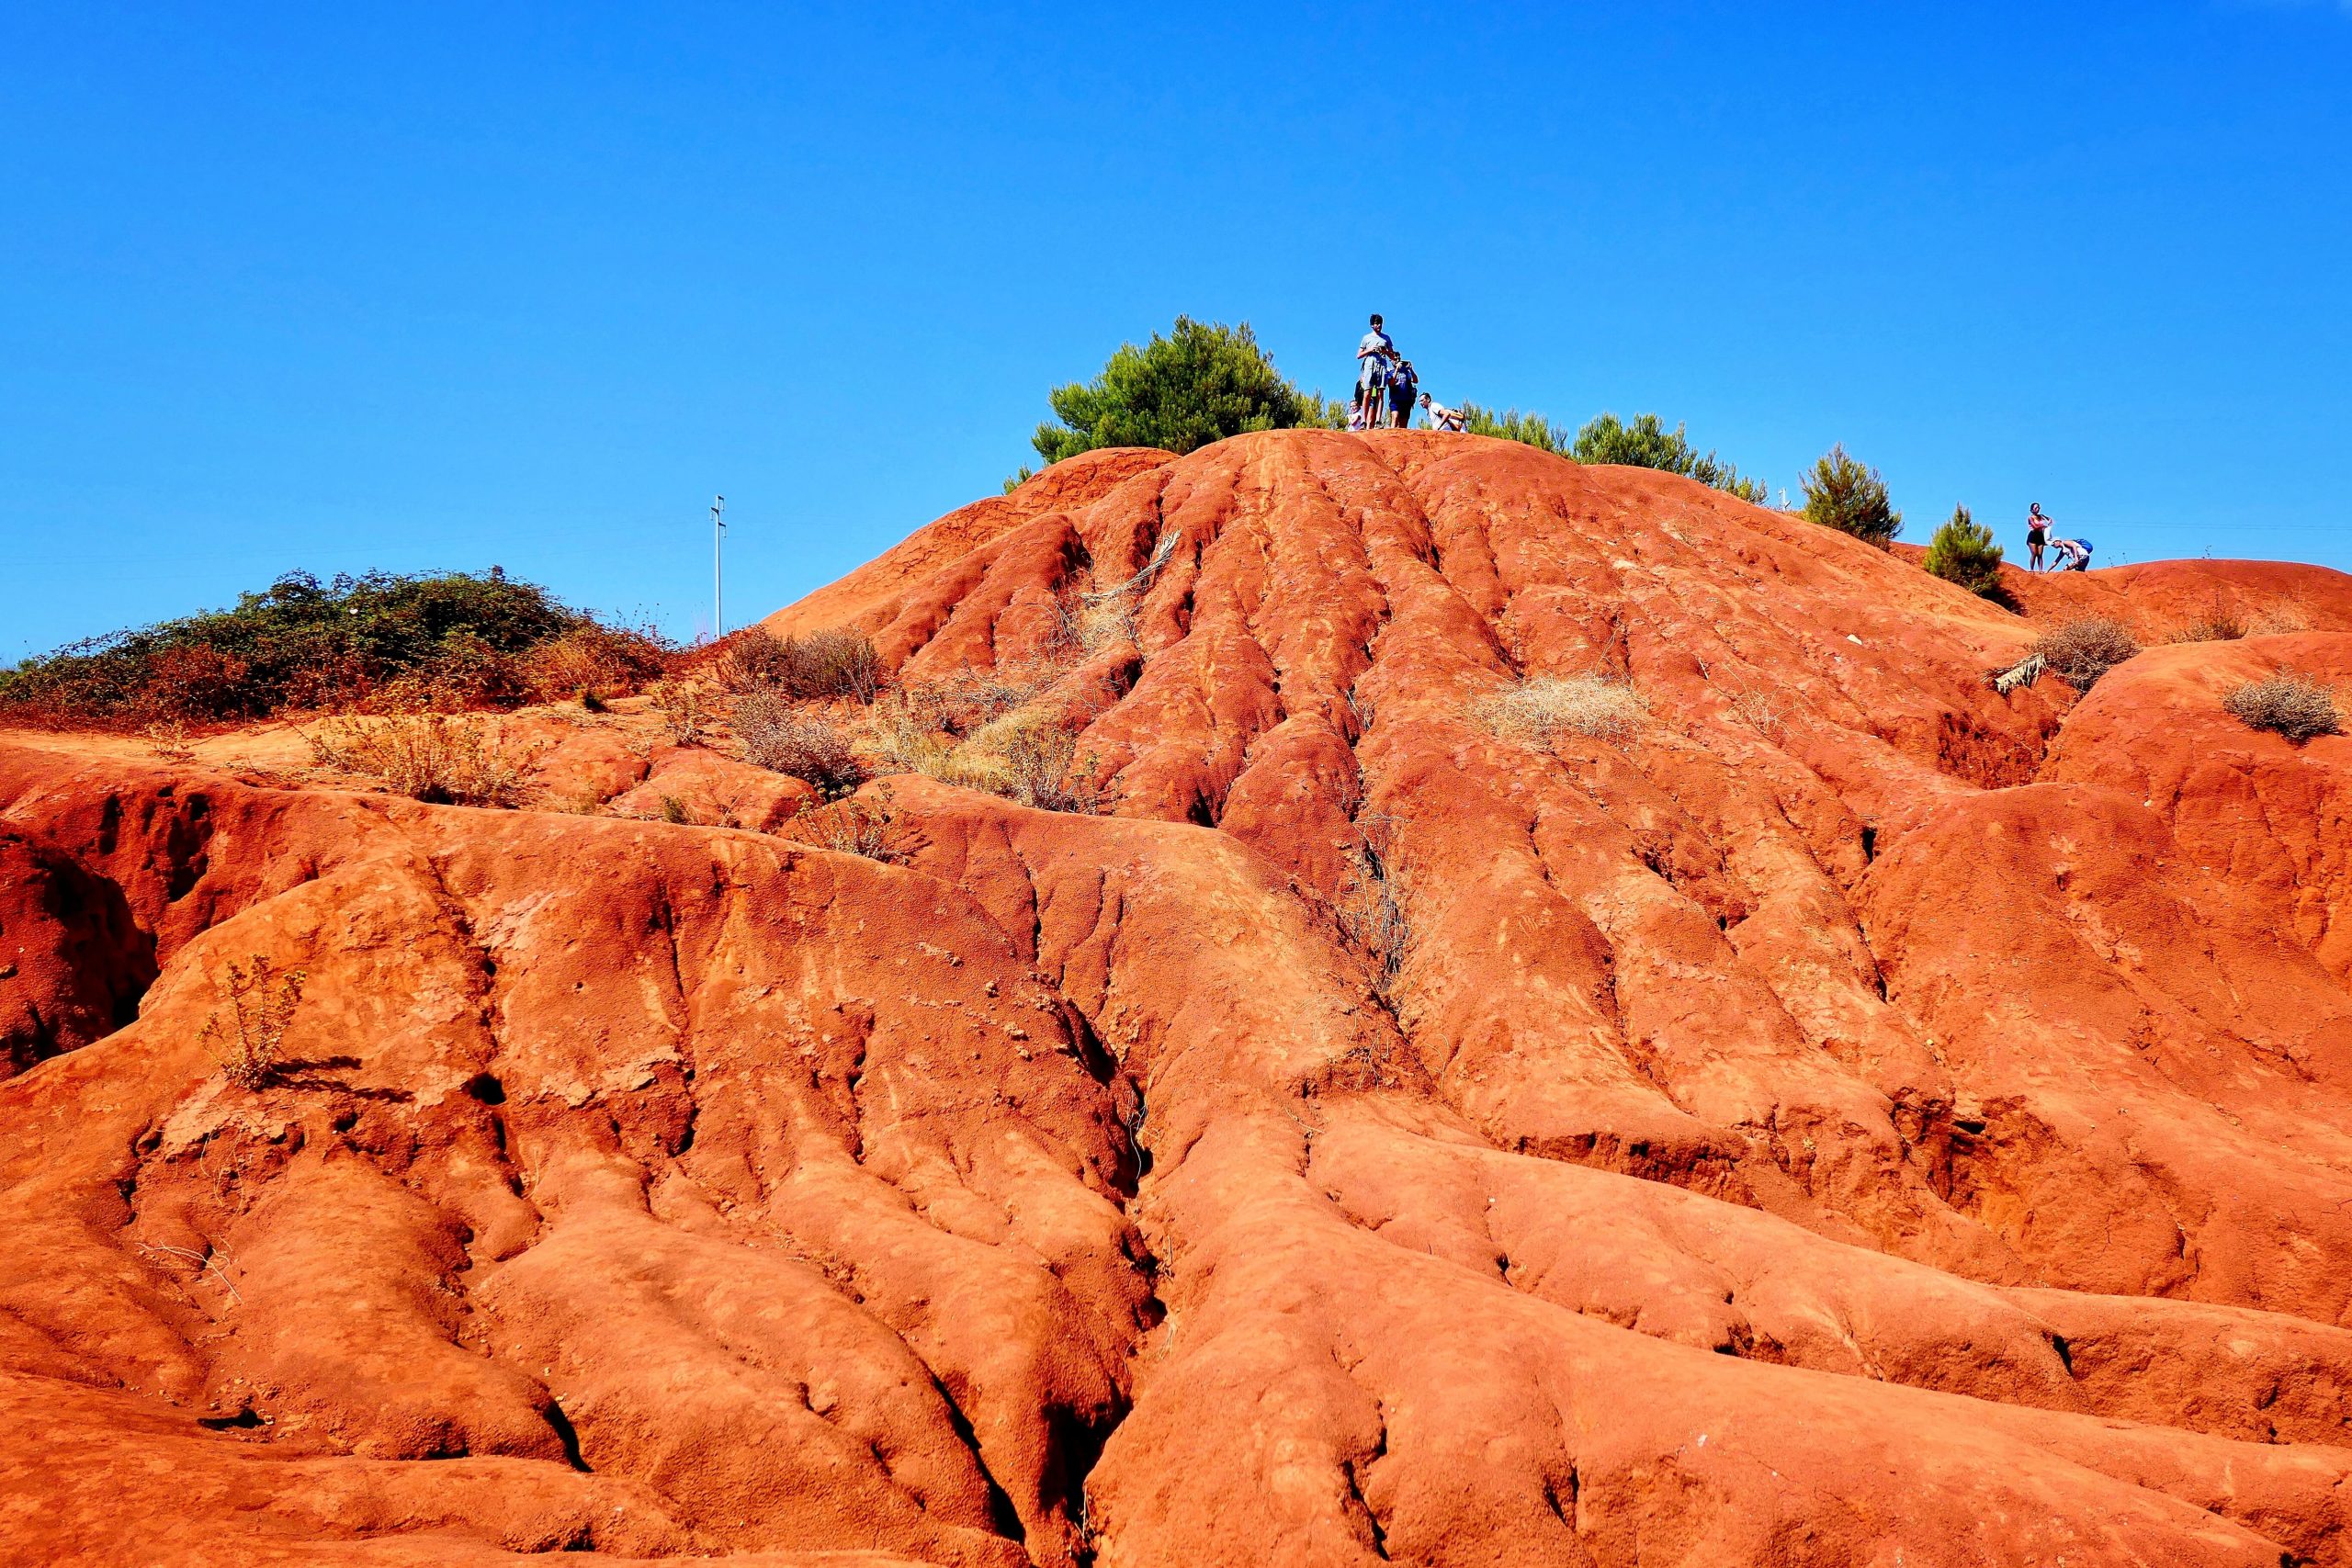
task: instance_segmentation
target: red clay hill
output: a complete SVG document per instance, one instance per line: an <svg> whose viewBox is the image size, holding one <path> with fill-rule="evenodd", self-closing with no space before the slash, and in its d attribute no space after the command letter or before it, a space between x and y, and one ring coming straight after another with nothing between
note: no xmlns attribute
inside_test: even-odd
<svg viewBox="0 0 2352 1568"><path fill-rule="evenodd" d="M260 732L168 762L129 742L0 737L0 1558L12 1562L477 1564L564 1550L632 1562L1180 1568L1206 1565L2275 1564L2352 1562L2352 738L2291 744L2227 716L2223 694L2281 666L2352 680L2352 579L2312 568L2180 562L2008 582L2027 615L1972 598L1895 555L1682 480L1472 437L1278 432L1193 453L1098 452L949 516L769 624L869 633L898 695L999 686L1066 734L1077 811L1041 811L915 772L865 784L880 859L789 838L808 794L771 788L741 827L649 819L615 803L753 770L640 738L628 704L540 759L533 808L431 807L265 765ZM2150 646L2080 698L2052 676L2002 696L1987 682L2054 622L2090 610L2135 623ZM233 963L304 971L278 1073L243 1088L213 1060ZM2214 604L2269 633L2164 645Z"/></svg>

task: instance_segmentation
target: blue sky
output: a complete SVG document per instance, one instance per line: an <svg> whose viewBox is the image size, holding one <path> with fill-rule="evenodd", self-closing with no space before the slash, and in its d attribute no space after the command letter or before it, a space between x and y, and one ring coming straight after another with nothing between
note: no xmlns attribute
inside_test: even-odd
<svg viewBox="0 0 2352 1568"><path fill-rule="evenodd" d="M1962 500L2009 539L2030 499L2098 543L2101 563L2211 552L2352 563L2352 8L2340 2L1953 6L1035 6L96 7L17 0L0 22L0 658L232 598L288 570L507 567L593 608L650 616L681 637L708 627L708 497L729 495L730 622L787 602L999 481L1023 461L1046 391L1183 312L1252 323L1286 372L1337 392L1366 310L1378 308L1439 397L1539 409L1562 421L1654 410L1778 488L1836 440L1883 468L1917 538Z"/></svg>

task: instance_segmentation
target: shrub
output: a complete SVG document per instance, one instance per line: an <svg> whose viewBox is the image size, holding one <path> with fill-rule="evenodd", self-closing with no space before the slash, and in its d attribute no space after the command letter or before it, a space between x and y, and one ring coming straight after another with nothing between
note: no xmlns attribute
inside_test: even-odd
<svg viewBox="0 0 2352 1568"><path fill-rule="evenodd" d="M1630 685L1598 672L1567 677L1537 677L1476 705L1474 713L1490 731L1504 738L1537 745L1548 744L1558 733L1571 732L1589 738L1613 741L1628 737L1637 728L1647 709Z"/></svg>
<svg viewBox="0 0 2352 1568"><path fill-rule="evenodd" d="M685 678L673 678L656 682L651 693L651 705L660 717L666 735L675 746L685 747L699 745L709 713L706 694L700 683Z"/></svg>
<svg viewBox="0 0 2352 1568"><path fill-rule="evenodd" d="M2242 684L2224 696L2224 709L2250 727L2276 733L2297 744L2316 737L2341 733L2339 714L2331 690L2313 680L2292 670L2282 670L2269 678Z"/></svg>
<svg viewBox="0 0 2352 1568"><path fill-rule="evenodd" d="M1682 475L1753 502L1761 502L1766 491L1759 482L1745 478L1712 451L1701 455L1689 440L1682 423L1668 433L1657 413L1639 414L1629 425L1611 412L1597 416L1573 434L1539 413L1507 409L1500 413L1465 402L1465 429L1470 433L1519 442L1584 463L1642 467Z"/></svg>
<svg viewBox="0 0 2352 1568"><path fill-rule="evenodd" d="M1668 433L1657 413L1638 414L1629 426L1611 412L1602 412L1578 431L1568 453L1578 462L1643 467L1682 475L1753 502L1761 502L1766 492L1760 482L1741 477L1733 465L1721 461L1713 451L1701 455L1688 439L1683 423Z"/></svg>
<svg viewBox="0 0 2352 1568"><path fill-rule="evenodd" d="M219 1011L209 1016L198 1037L227 1079L245 1090L258 1089L275 1080L284 1065L281 1043L302 994L307 974L300 969L279 973L266 954L254 954L246 965L232 962L227 967L222 987L229 995L231 1024L224 1030Z"/></svg>
<svg viewBox="0 0 2352 1568"><path fill-rule="evenodd" d="M2185 643L2237 640L2248 635L2248 626L2243 615L2232 602L2217 590L2208 600L2203 609L2171 632L2166 640L2176 643Z"/></svg>
<svg viewBox="0 0 2352 1568"><path fill-rule="evenodd" d="M2132 630L2120 622L2106 617L2089 616L2072 619L2041 635L2029 658L2039 657L2047 670L2057 675L2079 693L2087 693L2109 670L2137 655L2141 649Z"/></svg>
<svg viewBox="0 0 2352 1568"><path fill-rule="evenodd" d="M1934 532L1922 562L1927 571L1984 597L1996 597L2001 592L1998 569L2004 555L1988 526L1976 525L1965 505L1957 505L1951 518Z"/></svg>
<svg viewBox="0 0 2352 1568"><path fill-rule="evenodd" d="M601 711L605 696L629 694L664 674L669 661L660 639L650 630L622 630L588 621L529 649L523 661L525 680L533 700L545 703L575 696L591 711Z"/></svg>
<svg viewBox="0 0 2352 1568"><path fill-rule="evenodd" d="M1515 441L1565 457L1569 455L1575 437L1566 427L1552 423L1544 414L1533 412L1522 413L1514 407L1499 412L1466 401L1462 408L1466 433Z"/></svg>
<svg viewBox="0 0 2352 1568"><path fill-rule="evenodd" d="M520 804L526 793L524 775L531 758L512 756L501 748L496 731L475 719L439 714L420 714L373 720L336 720L307 737L317 765L376 779L390 790L422 802L490 807L512 807Z"/></svg>
<svg viewBox="0 0 2352 1568"><path fill-rule="evenodd" d="M1349 881L1335 909L1346 942L1366 958L1374 998L1394 1016L1401 999L1405 969L1411 953L1414 934L1410 920L1396 895L1396 883L1382 858L1369 844L1360 847L1350 868Z"/></svg>
<svg viewBox="0 0 2352 1568"><path fill-rule="evenodd" d="M1820 458L1803 482L1805 498L1804 514L1809 521L1843 531L1884 548L1901 531L1901 513L1891 507L1888 491L1878 471L1851 457L1839 444Z"/></svg>
<svg viewBox="0 0 2352 1568"><path fill-rule="evenodd" d="M769 771L800 778L828 795L840 794L862 783L866 773L854 755L849 737L821 717L798 714L783 696L768 693L753 692L736 700L731 723L744 761Z"/></svg>
<svg viewBox="0 0 2352 1568"><path fill-rule="evenodd" d="M1091 383L1071 383L1052 389L1048 399L1057 421L1040 423L1032 443L1047 464L1102 446L1157 446L1180 454L1241 433L1329 423L1329 407L1318 394L1302 394L1262 351L1246 321L1235 329L1179 315L1169 337L1155 334L1147 345L1122 344Z"/></svg>
<svg viewBox="0 0 2352 1568"><path fill-rule="evenodd" d="M757 626L731 636L718 663L718 680L730 693L773 691L800 701L847 697L862 703L871 702L879 689L882 675L878 653L866 635L851 628L836 628L780 639Z"/></svg>
<svg viewBox="0 0 2352 1568"><path fill-rule="evenodd" d="M884 863L899 863L908 857L893 841L890 817L892 798L888 784L876 784L872 800L853 796L795 817L785 831L794 840L838 852L854 854Z"/></svg>
<svg viewBox="0 0 2352 1568"><path fill-rule="evenodd" d="M648 669L664 655L658 638L605 628L534 585L509 579L494 569L491 574L338 577L326 585L308 574L289 574L262 592L242 595L236 606L83 641L0 672L0 712L20 721L133 728L156 721L244 721L286 711L416 705L508 704L527 700L546 683L535 677L534 655L572 634L602 633L600 657ZM566 661L581 652L577 647L553 658Z"/></svg>

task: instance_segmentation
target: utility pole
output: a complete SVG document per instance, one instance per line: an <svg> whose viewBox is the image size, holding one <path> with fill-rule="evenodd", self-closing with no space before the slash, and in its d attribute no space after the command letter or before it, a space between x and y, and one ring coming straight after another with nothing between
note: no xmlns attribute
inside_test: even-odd
<svg viewBox="0 0 2352 1568"><path fill-rule="evenodd" d="M710 509L714 528L714 620L713 641L724 637L723 603L723 564L724 496L717 495Z"/></svg>

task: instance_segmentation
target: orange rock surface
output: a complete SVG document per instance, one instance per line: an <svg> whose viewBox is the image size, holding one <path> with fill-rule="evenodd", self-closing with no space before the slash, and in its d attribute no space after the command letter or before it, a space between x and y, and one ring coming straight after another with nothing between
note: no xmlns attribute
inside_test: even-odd
<svg viewBox="0 0 2352 1568"><path fill-rule="evenodd" d="M1102 814L1046 813L912 774L865 786L893 836L888 863L775 837L809 797L721 757L582 730L536 757L551 810L440 807L78 738L0 736L0 1560L31 1562L481 1564L566 1549L621 1562L1196 1568L1204 1564L2328 1564L2352 1561L2351 738L2290 745L2222 712L2229 689L2283 666L2352 680L2352 579L2315 569L2198 561L2007 581L2024 616L1928 578L1909 559L1678 479L1464 436L1247 435L1190 455L1095 453L948 517L768 625L863 627L906 686L1045 669L1085 724L1075 755ZM307 976L272 1078L243 1089L213 1059L232 964L258 954ZM2055 678L1996 694L2044 624L2085 612L2133 621L2151 646L2080 698ZM1599 673L1639 696L1622 728L1498 727L1486 704L1528 681ZM2218 598L2283 630L2228 642L2161 643ZM1085 595L1132 613L1079 649L1069 628Z"/></svg>

